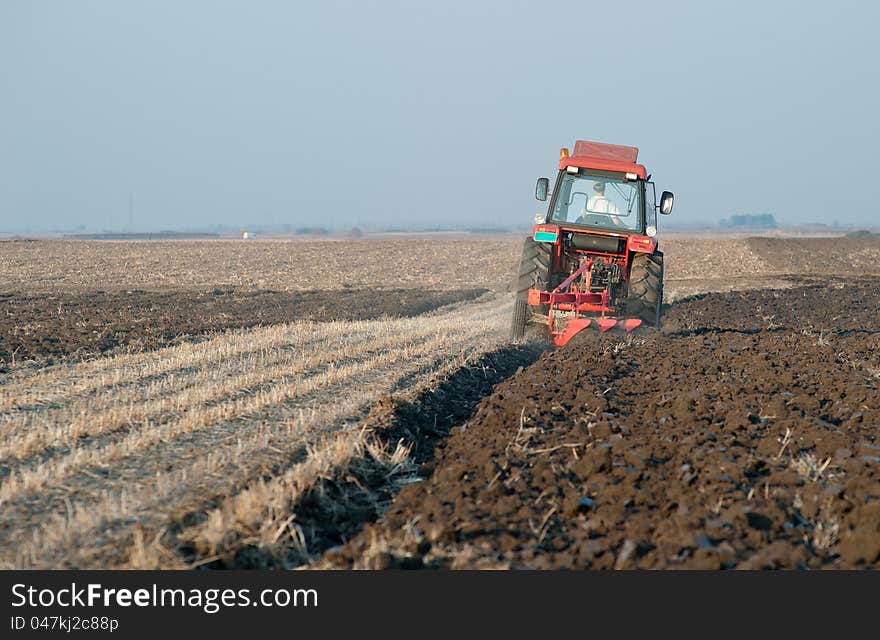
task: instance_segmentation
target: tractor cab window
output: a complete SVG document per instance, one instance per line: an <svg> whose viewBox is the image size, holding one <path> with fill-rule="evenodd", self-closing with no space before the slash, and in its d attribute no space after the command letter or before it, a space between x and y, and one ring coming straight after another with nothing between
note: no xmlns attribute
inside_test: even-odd
<svg viewBox="0 0 880 640"><path fill-rule="evenodd" d="M565 173L558 188L551 217L551 221L598 227L609 230L639 231L641 227L642 204L640 182L594 175Z"/></svg>

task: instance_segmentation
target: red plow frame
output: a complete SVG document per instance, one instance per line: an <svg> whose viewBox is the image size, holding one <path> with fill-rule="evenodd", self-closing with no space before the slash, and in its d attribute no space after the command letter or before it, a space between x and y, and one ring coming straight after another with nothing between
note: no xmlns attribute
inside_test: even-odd
<svg viewBox="0 0 880 640"><path fill-rule="evenodd" d="M530 289L528 293L528 305L535 306L547 304L549 309L549 330L555 346L563 346L575 335L595 322L601 332L607 331L618 325L628 332L643 324L641 319L619 319L609 317L605 314L614 312L609 303L611 296L607 287L600 292L590 292L590 284L592 273L593 258L585 259L579 268L551 292ZM580 288L585 290L570 290L574 281L585 272L584 283ZM556 316L557 312L563 312L569 321L561 326ZM600 314L598 316L582 317L582 313Z"/></svg>

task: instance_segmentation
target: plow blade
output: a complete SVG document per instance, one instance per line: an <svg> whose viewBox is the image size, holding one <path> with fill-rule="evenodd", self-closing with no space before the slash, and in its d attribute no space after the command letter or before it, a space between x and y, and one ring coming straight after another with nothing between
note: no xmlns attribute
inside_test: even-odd
<svg viewBox="0 0 880 640"><path fill-rule="evenodd" d="M561 332L554 334L553 341L556 346L564 346L568 342L578 333L589 326L594 323L597 327L603 333L615 327L620 328L627 332L630 332L644 323L641 319L628 319L620 320L612 318L600 318L591 319L587 318L571 319L565 329Z"/></svg>
<svg viewBox="0 0 880 640"><path fill-rule="evenodd" d="M579 319L571 319L563 332L556 334L553 341L556 346L564 346L571 338L582 330L590 325L591 320L587 318L583 318Z"/></svg>
<svg viewBox="0 0 880 640"><path fill-rule="evenodd" d="M641 326L643 321L640 319L626 319L621 322L620 325L627 333L638 327Z"/></svg>

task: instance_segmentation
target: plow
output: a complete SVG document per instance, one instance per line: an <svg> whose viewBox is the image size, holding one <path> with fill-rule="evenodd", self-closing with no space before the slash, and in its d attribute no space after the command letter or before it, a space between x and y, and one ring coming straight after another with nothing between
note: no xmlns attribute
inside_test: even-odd
<svg viewBox="0 0 880 640"><path fill-rule="evenodd" d="M560 150L559 172L554 187L550 190L549 178L539 178L536 187L536 199L549 202L548 212L537 214L531 236L525 239L519 270L511 330L513 340L523 339L527 324L537 318L546 322L549 335L556 346L563 346L582 330L592 327L604 332L614 329L629 332L641 326L659 327L662 308L663 254L659 251L657 240L657 212L668 214L672 212L673 194L665 190L657 204L654 184L644 166L637 163L638 148L577 140L572 154L565 148Z"/></svg>
<svg viewBox="0 0 880 640"><path fill-rule="evenodd" d="M558 345L563 345L580 331L594 324L602 333L618 326L628 332L643 324L639 317L620 320L607 316L606 313L614 311L610 305L611 295L608 289L604 289L600 292L590 292L590 283L594 260L589 258L583 261L581 266L570 276L551 292L530 290L528 296L528 304L533 307L546 305L549 311L548 318L550 334ZM584 290L577 290L571 286L583 274ZM586 316L582 314L591 314L595 317Z"/></svg>

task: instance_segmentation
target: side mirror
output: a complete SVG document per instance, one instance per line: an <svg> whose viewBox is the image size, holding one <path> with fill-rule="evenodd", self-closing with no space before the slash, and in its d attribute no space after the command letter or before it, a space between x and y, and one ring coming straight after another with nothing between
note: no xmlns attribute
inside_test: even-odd
<svg viewBox="0 0 880 640"><path fill-rule="evenodd" d="M542 201L546 201L548 196L549 188L549 178L543 177L537 180L535 195L536 199Z"/></svg>
<svg viewBox="0 0 880 640"><path fill-rule="evenodd" d="M661 196L659 208L661 214L665 214L667 215L671 213L673 208L674 198L673 193L668 191L664 191Z"/></svg>

